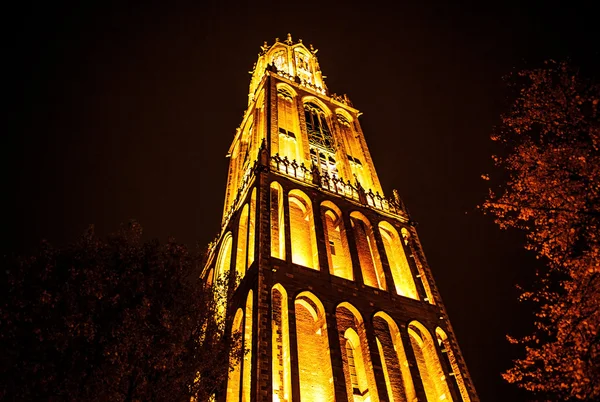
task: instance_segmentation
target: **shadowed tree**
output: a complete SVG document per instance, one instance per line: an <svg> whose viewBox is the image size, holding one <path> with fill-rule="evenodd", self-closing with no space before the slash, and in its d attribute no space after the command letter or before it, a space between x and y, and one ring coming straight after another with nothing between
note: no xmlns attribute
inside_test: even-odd
<svg viewBox="0 0 600 402"><path fill-rule="evenodd" d="M493 215L501 228L518 228L526 231L528 248L547 263L537 274L536 285L522 293L521 299L533 301L537 307L533 333L521 339L508 338L512 342L525 346L525 356L503 375L506 380L528 390L563 400L600 400L600 121L599 110L600 87L566 62L548 61L543 67L519 72L512 77L511 83L518 92L510 111L504 115L492 138L504 147L504 155L494 157L497 166L507 172L507 181L489 195L483 207L484 211Z"/></svg>
<svg viewBox="0 0 600 402"><path fill-rule="evenodd" d="M205 402L226 381L228 370L228 339L222 336L215 323L216 299L212 290L204 287L198 278L198 259L190 255L185 247L170 240L162 246L158 241L142 242L140 225L132 222L106 240L99 239L91 229L74 244L59 250L45 243L34 255L24 258L3 261L0 303L0 344L2 351L0 373L0 399L8 401L40 400L63 401L188 401L192 397Z"/></svg>

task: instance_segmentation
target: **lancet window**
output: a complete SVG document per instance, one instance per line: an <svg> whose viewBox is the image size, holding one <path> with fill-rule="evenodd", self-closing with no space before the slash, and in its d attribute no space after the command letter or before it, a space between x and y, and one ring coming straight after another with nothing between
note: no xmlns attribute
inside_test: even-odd
<svg viewBox="0 0 600 402"><path fill-rule="evenodd" d="M270 233L271 243L271 256L281 259L285 259L285 228L284 217L283 194L283 190L280 184L276 182L272 182L270 188L270 217L271 229Z"/></svg>
<svg viewBox="0 0 600 402"><path fill-rule="evenodd" d="M299 126L296 107L294 100L294 96L291 90L281 84L277 90L278 129L278 146L277 152L281 158L286 157L291 161L294 160L301 164L303 158L301 157L302 153L301 139L298 135L299 131Z"/></svg>
<svg viewBox="0 0 600 402"><path fill-rule="evenodd" d="M335 150L334 142L327 121L325 113L321 108L313 103L309 102L304 104L306 124L307 131L309 142L312 145L316 146L333 153Z"/></svg>
<svg viewBox="0 0 600 402"><path fill-rule="evenodd" d="M273 54L273 63L277 69L277 70L289 73L288 69L287 54L286 56L287 51L284 49L278 51Z"/></svg>
<svg viewBox="0 0 600 402"><path fill-rule="evenodd" d="M401 239L397 231L392 225L384 221L379 223L379 227L390 268L394 282L397 294L418 300L418 296L416 287L411 270L406 257Z"/></svg>
<svg viewBox="0 0 600 402"><path fill-rule="evenodd" d="M303 81L310 82L308 83L314 84L313 80L312 71L309 60L310 56L298 51L295 51L295 55L296 73L299 78Z"/></svg>
<svg viewBox="0 0 600 402"><path fill-rule="evenodd" d="M248 204L245 204L242 210L239 221L239 225L237 235L237 242L236 265L236 279L239 283L243 277L245 273L247 260L246 261L247 253L248 227Z"/></svg>
<svg viewBox="0 0 600 402"><path fill-rule="evenodd" d="M243 368L242 391L242 402L250 402L251 396L252 357L253 355L252 341L253 319L253 292L250 290L247 297L245 312L244 329L244 347Z"/></svg>
<svg viewBox="0 0 600 402"><path fill-rule="evenodd" d="M375 402L379 401L367 340L367 336L364 328L364 324L361 316L357 309L348 303L344 302L339 305L336 309L336 318L342 351L342 357L344 374L348 397L349 401L356 402L362 402L366 401Z"/></svg>
<svg viewBox="0 0 600 402"><path fill-rule="evenodd" d="M437 354L436 346L429 332L423 325L416 321L409 323L408 331L420 374L428 401L451 401L453 400L448 388L447 381Z"/></svg>
<svg viewBox="0 0 600 402"><path fill-rule="evenodd" d="M227 233L223 238L217 259L215 274L215 281L218 286L226 287L228 280L227 275L231 268L232 241L232 237L231 233ZM226 300L219 300L217 307L217 322L221 325L223 325L225 316L226 306Z"/></svg>
<svg viewBox="0 0 600 402"><path fill-rule="evenodd" d="M350 280L353 280L352 264L347 240L346 231L342 217L342 213L340 209L328 200L321 204L321 214L323 221L323 226L325 234L327 254L330 272L333 275Z"/></svg>
<svg viewBox="0 0 600 402"><path fill-rule="evenodd" d="M378 349L386 383L386 388L390 402L397 402L412 401L416 400L416 395L408 363L398 327L389 315L383 312L379 312L374 315L373 324Z"/></svg>
<svg viewBox="0 0 600 402"><path fill-rule="evenodd" d="M249 215L248 232L248 252L247 265L246 269L248 269L254 261L255 249L255 240L256 232L255 234L256 226L256 188L254 188L251 195Z"/></svg>
<svg viewBox="0 0 600 402"><path fill-rule="evenodd" d="M242 344L241 336L242 332L243 311L240 307L237 311L234 318L231 333L232 331L232 338L236 344L233 345L231 349L232 350L230 358L232 362L233 367L229 372L227 384L226 402L238 402L240 399L240 394L242 362L239 358L241 356Z"/></svg>
<svg viewBox="0 0 600 402"><path fill-rule="evenodd" d="M351 213L350 217L361 267L364 283L369 286L385 290L387 289L385 276L377 248L373 231L371 224L365 216L356 211Z"/></svg>
<svg viewBox="0 0 600 402"><path fill-rule="evenodd" d="M298 353L298 363L300 386L300 400L305 401L314 401L331 402L335 401L331 360L325 314L323 304L311 292L302 292L295 298L295 312Z"/></svg>
<svg viewBox="0 0 600 402"><path fill-rule="evenodd" d="M273 402L289 402L291 399L291 379L290 356L288 301L286 290L280 284L276 284L272 289L271 298L272 296L272 310L271 315L272 321L272 380Z"/></svg>
<svg viewBox="0 0 600 402"><path fill-rule="evenodd" d="M310 199L302 192L298 190L293 190L289 192L290 234L292 240L292 262L313 269L319 269L318 256L312 205Z"/></svg>

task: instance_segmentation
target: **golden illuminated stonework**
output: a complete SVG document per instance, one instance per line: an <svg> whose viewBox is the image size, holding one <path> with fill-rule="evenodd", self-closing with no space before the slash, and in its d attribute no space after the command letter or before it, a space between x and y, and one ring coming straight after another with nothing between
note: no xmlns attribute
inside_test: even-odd
<svg viewBox="0 0 600 402"><path fill-rule="evenodd" d="M358 120L360 113L346 97L329 93L313 47L293 41L289 33L286 40L263 45L252 73L248 107L229 150L230 163L220 235L209 247L209 257L202 275L207 285L224 288L219 321L227 333L240 334L235 338L246 352L230 373L226 387L214 397L219 402L260 401L351 402L474 401L478 400L413 224L396 191L390 199L384 195Z"/></svg>

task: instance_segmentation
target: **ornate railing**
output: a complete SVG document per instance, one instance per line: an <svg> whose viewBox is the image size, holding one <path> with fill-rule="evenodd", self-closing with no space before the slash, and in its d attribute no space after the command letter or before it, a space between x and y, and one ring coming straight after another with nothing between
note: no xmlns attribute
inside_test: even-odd
<svg viewBox="0 0 600 402"><path fill-rule="evenodd" d="M318 187L323 190L357 202L361 204L387 213L408 217L409 213L395 191L393 200L382 196L377 192L373 193L371 189L367 192L358 182L352 184L349 179L345 181L335 175L331 176L327 173L321 173L315 165L308 168L302 163L298 164L296 160L291 161L286 157L282 158L277 154L269 158L264 141L259 150L258 155L252 166L247 169L243 176L234 199L230 207L223 217L220 230L214 241L209 244L209 255L213 253L219 238L233 215L237 210L242 199L255 176L255 172L260 169L270 169L284 175Z"/></svg>
<svg viewBox="0 0 600 402"><path fill-rule="evenodd" d="M373 193L370 188L367 192L357 181L355 185L349 180L344 180L334 175L330 176L327 172L321 173L314 165L309 169L302 163L298 164L296 160L291 161L286 157L281 158L277 153L270 158L270 165L271 169L307 183L315 185L321 189L353 200L370 207L386 212L398 215L408 215L408 212L394 191L395 199L389 199L380 195L378 192Z"/></svg>

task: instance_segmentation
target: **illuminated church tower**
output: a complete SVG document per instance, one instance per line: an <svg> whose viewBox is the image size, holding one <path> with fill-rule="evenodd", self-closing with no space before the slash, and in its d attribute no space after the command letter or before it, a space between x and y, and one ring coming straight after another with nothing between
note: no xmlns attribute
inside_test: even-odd
<svg viewBox="0 0 600 402"><path fill-rule="evenodd" d="M242 335L238 338L248 352L229 375L226 389L216 399L220 402L257 401L331 402L478 401L476 394L412 222L395 190L392 198L385 198L358 120L360 113L346 97L329 93L316 57L317 50L292 40L289 34L287 40L263 45L252 74L247 108L228 153L230 161L221 232L211 247L202 278L210 285L229 271L227 283L231 296L223 311L225 330Z"/></svg>

